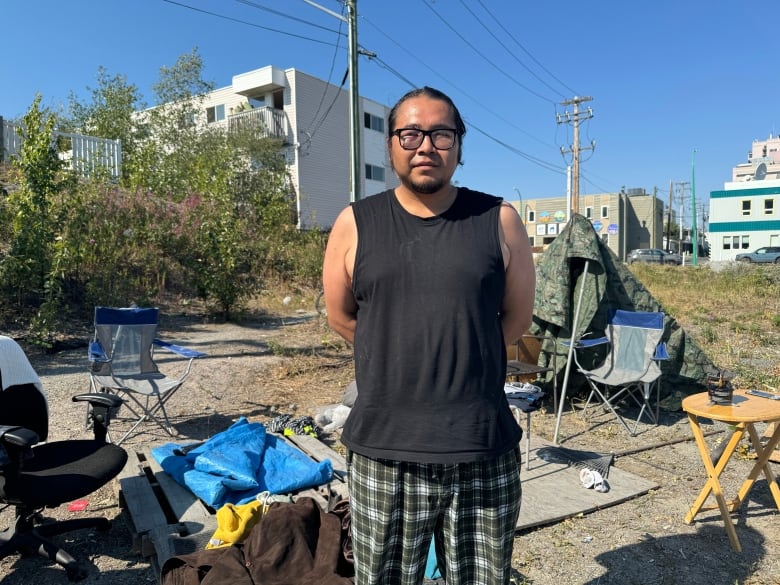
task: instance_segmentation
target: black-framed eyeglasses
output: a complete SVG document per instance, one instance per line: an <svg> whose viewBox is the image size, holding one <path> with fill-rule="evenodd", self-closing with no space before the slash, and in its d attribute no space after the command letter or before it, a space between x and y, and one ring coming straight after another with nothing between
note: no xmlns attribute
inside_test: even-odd
<svg viewBox="0 0 780 585"><path fill-rule="evenodd" d="M430 130L424 130L416 128L401 128L393 131L392 134L398 137L400 146L406 150L413 150L420 147L427 135L434 147L440 150L450 150L454 145L457 134L457 130L453 128L441 128Z"/></svg>

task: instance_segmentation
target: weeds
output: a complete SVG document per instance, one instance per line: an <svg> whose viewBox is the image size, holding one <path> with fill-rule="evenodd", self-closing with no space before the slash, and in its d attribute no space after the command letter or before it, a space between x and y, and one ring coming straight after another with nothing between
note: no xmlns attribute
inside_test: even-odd
<svg viewBox="0 0 780 585"><path fill-rule="evenodd" d="M764 384L777 387L780 383L780 371L772 366L780 361L780 268L773 266L764 267L741 264L715 271L706 266L696 267L664 267L647 265L632 265L631 269L662 305L665 311L679 323L718 367L729 369L736 373L735 383L740 386L760 386Z"/></svg>

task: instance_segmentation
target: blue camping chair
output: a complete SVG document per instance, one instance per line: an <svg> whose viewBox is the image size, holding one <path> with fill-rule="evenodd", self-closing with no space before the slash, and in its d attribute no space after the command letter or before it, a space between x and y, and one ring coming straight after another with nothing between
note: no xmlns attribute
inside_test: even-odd
<svg viewBox="0 0 780 585"><path fill-rule="evenodd" d="M164 407L190 374L193 361L207 354L157 339L158 308L123 308L96 307L94 319L94 338L89 346L88 356L90 363L90 382L91 392L106 392L118 395L123 399L123 405L132 413L133 425L115 444L121 444L144 421L153 421L172 437L175 433ZM155 349L165 350L186 361L182 366L179 375L171 376L161 372L155 361Z"/></svg>
<svg viewBox="0 0 780 585"><path fill-rule="evenodd" d="M574 356L578 371L585 377L591 389L582 412L583 416L587 416L589 408L600 404L614 415L630 435L635 436L640 421L645 416L653 425L659 422L660 384L661 372L660 361L669 359L666 345L662 340L664 329L664 313L617 310L610 315L605 336L597 339L583 338L576 342ZM592 370L581 366L577 356L580 350L596 347L603 344L609 344L609 350L603 362ZM640 407L632 428L629 428L621 411L621 403ZM653 387L656 393L653 399Z"/></svg>

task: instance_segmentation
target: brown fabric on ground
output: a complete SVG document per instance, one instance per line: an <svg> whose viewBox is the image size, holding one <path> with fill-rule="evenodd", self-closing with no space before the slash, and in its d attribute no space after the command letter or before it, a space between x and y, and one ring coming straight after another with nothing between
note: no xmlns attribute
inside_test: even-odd
<svg viewBox="0 0 780 585"><path fill-rule="evenodd" d="M164 563L161 573L162 585L274 585L352 585L352 579L338 573L342 551L342 521L336 514L324 513L312 498L301 498L294 503L274 503L248 535L244 543L224 548L206 550L170 558Z"/></svg>

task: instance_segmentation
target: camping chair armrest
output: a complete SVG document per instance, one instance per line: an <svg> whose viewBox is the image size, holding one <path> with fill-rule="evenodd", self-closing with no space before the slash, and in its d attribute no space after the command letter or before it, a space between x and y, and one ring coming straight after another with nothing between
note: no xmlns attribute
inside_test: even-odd
<svg viewBox="0 0 780 585"><path fill-rule="evenodd" d="M670 359L668 352L667 344L664 342L660 342L656 348L655 354L652 359L655 361L664 361Z"/></svg>
<svg viewBox="0 0 780 585"><path fill-rule="evenodd" d="M589 371L580 364L578 357L578 350L591 348L602 345L607 345L611 343L610 339L606 336L596 338L581 338L575 341L573 347L574 349L573 353L574 363L576 364L578 371L587 377L589 375ZM567 341L561 341L561 344L567 347L571 347L571 340Z"/></svg>
<svg viewBox="0 0 780 585"><path fill-rule="evenodd" d="M158 339L154 339L153 342L155 346L172 352L183 357L193 359L208 355L206 354L192 349L177 345Z"/></svg>
<svg viewBox="0 0 780 585"><path fill-rule="evenodd" d="M589 339L582 338L576 341L574 345L575 349L583 349L610 343L609 337L604 336L604 337ZM567 347L570 345L570 341L561 341L561 344Z"/></svg>
<svg viewBox="0 0 780 585"><path fill-rule="evenodd" d="M94 341L90 342L88 350L88 358L90 362L108 363L111 361L106 354L99 341Z"/></svg>

